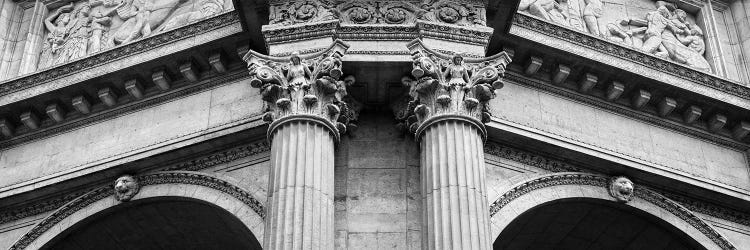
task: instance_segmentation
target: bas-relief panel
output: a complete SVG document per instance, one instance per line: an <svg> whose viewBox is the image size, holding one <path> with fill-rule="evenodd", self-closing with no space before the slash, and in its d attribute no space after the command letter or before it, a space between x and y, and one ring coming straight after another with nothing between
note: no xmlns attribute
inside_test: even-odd
<svg viewBox="0 0 750 250"><path fill-rule="evenodd" d="M639 159L661 167L677 171L690 176L701 177L746 190L750 190L750 175L744 152L716 145L702 140L578 103L566 99L513 84L508 84L491 103L494 115L503 120L533 128L606 151Z"/></svg>
<svg viewBox="0 0 750 250"><path fill-rule="evenodd" d="M706 51L705 30L700 22L696 23L696 13L688 12L674 4L663 1L641 0L522 0L519 6L519 10L549 21L635 48L662 58L686 65L695 69L708 72L713 72L711 66L705 57Z"/></svg>
<svg viewBox="0 0 750 250"><path fill-rule="evenodd" d="M51 11L44 21L45 35L40 54L38 69L43 69L68 62L142 38L189 24L233 9L232 0L87 0L85 1L71 2Z"/></svg>
<svg viewBox="0 0 750 250"><path fill-rule="evenodd" d="M462 0L458 1L444 0L422 0L400 1L389 0L369 1L316 0L318 1L306 0L288 1L274 0L270 4L269 26L284 26L302 23L308 23L332 20L339 20L344 24L410 24L418 20L451 24L461 26L486 26L486 15L483 2L475 0Z"/></svg>
<svg viewBox="0 0 750 250"><path fill-rule="evenodd" d="M0 188L46 176L63 173L79 167L94 165L101 161L114 159L161 143L174 141L203 133L214 128L260 115L262 106L257 91L253 91L245 79L203 92L109 120L69 132L0 151ZM88 147L88 145L97 145L97 147ZM225 93L236 93L231 96ZM225 110L217 113L217 109Z"/></svg>

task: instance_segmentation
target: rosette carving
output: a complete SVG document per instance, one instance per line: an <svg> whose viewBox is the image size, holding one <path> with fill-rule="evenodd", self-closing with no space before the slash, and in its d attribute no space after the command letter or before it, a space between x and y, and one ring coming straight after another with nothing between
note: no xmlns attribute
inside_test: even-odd
<svg viewBox="0 0 750 250"><path fill-rule="evenodd" d="M411 23L415 22L417 18L415 14L419 8L414 5L407 2L384 2L378 9L382 16L384 22L390 24L396 24Z"/></svg>
<svg viewBox="0 0 750 250"><path fill-rule="evenodd" d="M490 111L487 103L496 96L494 91L503 87L502 79L507 65L511 62L510 56L504 52L486 58L465 58L460 54L449 55L429 49L419 39L409 42L408 46L413 57L413 64L412 77L403 77L402 82L409 90L409 99L408 104L404 103L405 110L394 110L402 126L418 136L425 127L434 121L450 117L467 120L479 126L484 130L482 124L490 121Z"/></svg>
<svg viewBox="0 0 750 250"><path fill-rule="evenodd" d="M341 56L342 58L350 46L340 40L336 40L329 48L323 51L307 55L300 55L296 53L286 57L275 57L260 54L254 51L249 51L244 58L247 63L251 78L250 85L260 89L261 97L265 103L266 109L263 119L273 124L269 134L273 128L274 123L278 124L289 118L307 118L319 121L332 130L339 133L345 133L352 120L357 115L344 100L351 99L347 96L346 87L351 85L356 81L353 76L343 77Z"/></svg>
<svg viewBox="0 0 750 250"><path fill-rule="evenodd" d="M372 4L365 3L361 2L350 2L345 4L340 7L342 15L343 22L348 23L362 24L375 23L381 18L380 14Z"/></svg>

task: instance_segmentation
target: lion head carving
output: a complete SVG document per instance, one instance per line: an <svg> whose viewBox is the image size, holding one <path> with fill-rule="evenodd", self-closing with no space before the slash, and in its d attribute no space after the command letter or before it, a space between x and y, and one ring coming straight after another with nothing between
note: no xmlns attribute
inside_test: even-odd
<svg viewBox="0 0 750 250"><path fill-rule="evenodd" d="M620 202L627 202L632 200L634 192L634 185L632 181L627 178L623 176L619 176L611 179L609 187L609 191L610 195Z"/></svg>
<svg viewBox="0 0 750 250"><path fill-rule="evenodd" d="M128 201L134 197L138 192L140 187L137 181L133 176L129 175L125 175L120 177L116 180L114 184L115 198L119 201L123 202Z"/></svg>

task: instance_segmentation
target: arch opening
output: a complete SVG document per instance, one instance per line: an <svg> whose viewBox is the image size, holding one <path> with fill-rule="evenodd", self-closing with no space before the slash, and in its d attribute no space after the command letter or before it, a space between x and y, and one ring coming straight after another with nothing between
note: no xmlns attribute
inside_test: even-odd
<svg viewBox="0 0 750 250"><path fill-rule="evenodd" d="M655 216L628 205L605 200L586 198L574 198L557 200L541 204L526 211L511 221L501 232L494 242L493 248L506 250L525 249L639 249L650 250L673 249L706 249L682 231Z"/></svg>
<svg viewBox="0 0 750 250"><path fill-rule="evenodd" d="M160 197L136 200L111 207L86 218L59 234L41 248L43 249L68 250L89 249L242 249L261 250L261 245L253 233L234 215L222 208L204 201L182 197Z"/></svg>

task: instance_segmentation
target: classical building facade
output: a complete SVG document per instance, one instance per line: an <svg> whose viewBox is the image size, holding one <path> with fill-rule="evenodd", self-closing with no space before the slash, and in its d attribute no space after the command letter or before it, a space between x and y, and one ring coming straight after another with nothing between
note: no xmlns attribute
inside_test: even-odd
<svg viewBox="0 0 750 250"><path fill-rule="evenodd" d="M750 0L406 0L0 0L0 249L750 249Z"/></svg>

